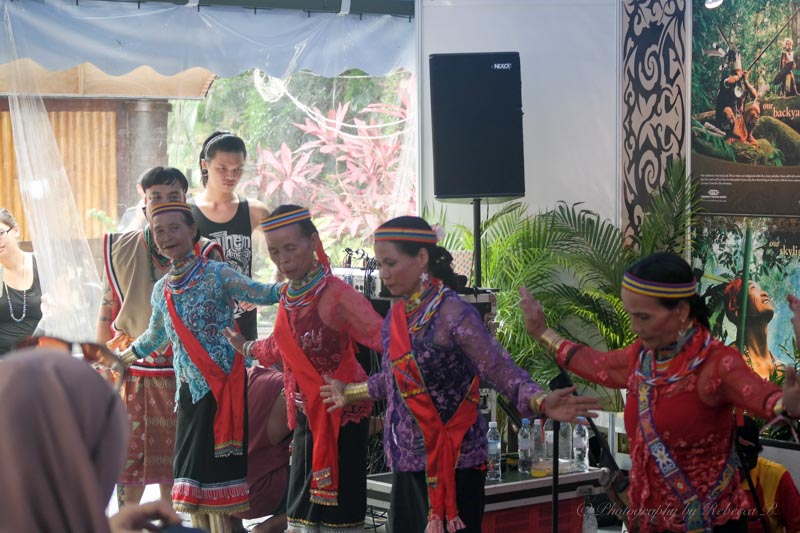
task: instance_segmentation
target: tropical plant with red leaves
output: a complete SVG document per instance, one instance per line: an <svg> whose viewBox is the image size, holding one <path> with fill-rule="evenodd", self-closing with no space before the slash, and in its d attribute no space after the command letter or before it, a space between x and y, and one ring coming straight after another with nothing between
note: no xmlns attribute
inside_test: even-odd
<svg viewBox="0 0 800 533"><path fill-rule="evenodd" d="M391 213L395 213L399 198L407 198L408 212L414 212L414 189L398 192L404 136L408 113L408 95L400 90L400 104L384 103L372 103L356 113L351 113L349 103L340 104L324 113L314 107L302 123L294 124L308 139L294 152L284 142L277 152L258 146L257 176L247 184L268 206L273 207L281 203L293 203L312 207L316 219L324 219L327 232L338 241L348 239L361 242L367 239L375 228Z"/></svg>

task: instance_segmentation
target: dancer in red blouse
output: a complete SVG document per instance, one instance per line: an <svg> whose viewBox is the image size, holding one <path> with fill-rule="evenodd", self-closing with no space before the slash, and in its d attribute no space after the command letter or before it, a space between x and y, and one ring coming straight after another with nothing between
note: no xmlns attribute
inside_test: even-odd
<svg viewBox="0 0 800 533"><path fill-rule="evenodd" d="M366 508L366 468L368 429L372 401L360 401L332 416L327 413L319 391L325 376L347 381L363 381L368 376L355 358L354 341L380 352L382 319L367 299L341 280L333 276L318 234L307 209L292 205L282 205L260 223L267 240L270 258L290 281L282 295L274 332L268 339L244 342L244 338L229 330L225 334L234 346L255 357L266 367L283 361L289 425L294 431L287 503L288 532L335 531L339 533L362 531ZM303 410L298 412L295 401L302 402Z"/></svg>
<svg viewBox="0 0 800 533"><path fill-rule="evenodd" d="M623 279L621 298L639 340L622 350L603 352L563 339L547 326L541 306L525 289L520 289L528 333L556 355L560 364L580 376L607 387L627 389L625 424L631 447L630 517L637 523L640 532L746 532L747 524L741 513L749 502L740 487L733 454L734 408L745 409L759 418L773 418L777 413L800 417L800 385L793 368L787 367L783 389L762 379L749 368L740 354L712 337L709 331L707 306L696 290L696 283L690 266L676 254L656 253L641 260L628 268Z"/></svg>

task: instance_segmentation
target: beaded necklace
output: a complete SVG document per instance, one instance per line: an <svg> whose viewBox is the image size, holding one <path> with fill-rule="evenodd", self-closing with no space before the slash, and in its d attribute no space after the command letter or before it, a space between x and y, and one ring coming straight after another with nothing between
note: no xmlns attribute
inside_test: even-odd
<svg viewBox="0 0 800 533"><path fill-rule="evenodd" d="M294 280L287 284L282 300L286 309L290 310L309 306L316 300L326 285L327 279L327 270L321 265L315 261L314 265L307 275L301 280Z"/></svg>
<svg viewBox="0 0 800 533"><path fill-rule="evenodd" d="M151 259L149 265L151 281L156 282L159 278L156 277L155 269L153 263L153 261L157 262L160 268L164 270L169 263L169 259L161 255L158 251L157 247L154 242L151 231L149 226L146 226L144 230L144 239L150 253Z"/></svg>
<svg viewBox="0 0 800 533"><path fill-rule="evenodd" d="M3 279L3 283L7 297L10 317L17 323L21 322L25 319L27 310L27 290L22 290L23 305L22 306L22 314L18 319L14 314L14 313L11 301L11 294L9 288Z"/></svg>
<svg viewBox="0 0 800 533"><path fill-rule="evenodd" d="M166 284L173 293L182 293L196 283L200 279L198 274L202 271L205 261L192 253L191 253L178 260L174 261Z"/></svg>
<svg viewBox="0 0 800 533"><path fill-rule="evenodd" d="M445 285L437 278L433 278L424 286L422 291L414 294L404 302L409 328L409 332L414 333L422 329L432 317L436 311L444 295Z"/></svg>
<svg viewBox="0 0 800 533"><path fill-rule="evenodd" d="M708 331L698 329L687 342L679 347L675 356L684 351L691 350L697 354L693 357L685 359L681 367L666 375L667 368L672 359L663 361L666 365L655 363L655 357L651 357L651 368L648 373L643 372L642 367L648 350L642 349L639 355L639 360L635 372L638 378L650 386L660 386L673 384L687 377L704 362L709 353L713 338ZM657 369L665 373L655 373Z"/></svg>

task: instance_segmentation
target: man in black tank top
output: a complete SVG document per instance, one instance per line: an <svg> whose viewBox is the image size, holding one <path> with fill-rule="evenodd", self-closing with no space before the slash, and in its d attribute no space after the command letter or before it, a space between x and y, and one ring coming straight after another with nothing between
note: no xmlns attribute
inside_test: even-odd
<svg viewBox="0 0 800 533"><path fill-rule="evenodd" d="M243 141L238 137L229 133L215 132L204 142L199 159L204 191L190 201L195 219L202 235L219 243L224 252L226 262L240 272L252 278L252 261L253 257L252 234L255 228L260 235L259 221L269 215L263 203L236 195L235 190L241 180L246 159L246 149ZM240 332L249 340L257 339L257 310L252 305L236 303L235 310L235 319Z"/></svg>
<svg viewBox="0 0 800 533"><path fill-rule="evenodd" d="M252 231L248 200L239 196L239 205L233 218L224 223L215 222L207 218L193 201L192 210L196 221L202 235L217 242L223 249L226 262L237 271L252 278ZM241 332L249 341L257 338L257 309L244 310L237 301L235 308L235 318Z"/></svg>

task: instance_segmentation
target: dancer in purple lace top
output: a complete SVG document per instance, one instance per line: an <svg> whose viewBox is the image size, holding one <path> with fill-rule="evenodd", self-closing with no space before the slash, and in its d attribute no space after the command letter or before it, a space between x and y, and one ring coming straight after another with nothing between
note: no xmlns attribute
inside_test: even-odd
<svg viewBox="0 0 800 533"><path fill-rule="evenodd" d="M435 232L419 217L400 217L384 223L375 233L375 251L382 279L392 294L404 298L395 303L385 321L382 332L383 350L382 371L362 383L346 385L334 379L320 392L333 411L362 398L387 398L384 444L393 475L389 530L394 532L480 531L484 496L484 467L487 457L487 424L477 409L478 385L489 386L507 396L524 416L533 417L543 414L562 421L572 421L578 416L592 416L587 409L600 408L596 399L572 396L573 388L547 393L516 365L508 353L487 330L479 313L448 287L455 279L450 252L436 245Z"/></svg>

